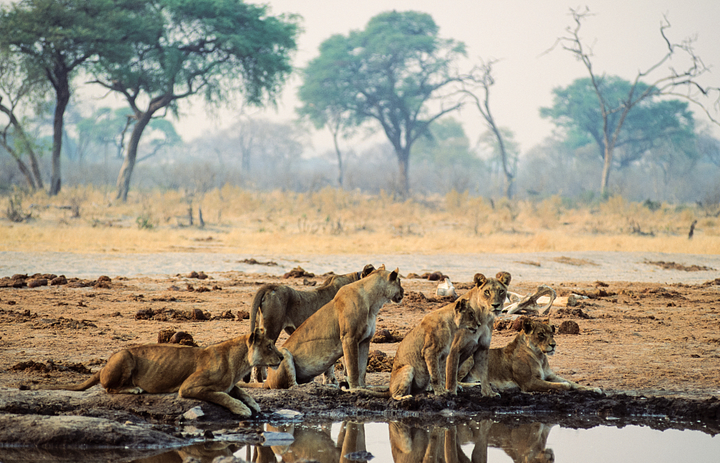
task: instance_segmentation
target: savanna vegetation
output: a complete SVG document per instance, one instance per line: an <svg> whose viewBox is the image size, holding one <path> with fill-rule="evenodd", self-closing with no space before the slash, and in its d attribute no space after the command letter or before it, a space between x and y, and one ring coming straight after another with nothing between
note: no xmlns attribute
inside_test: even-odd
<svg viewBox="0 0 720 463"><path fill-rule="evenodd" d="M717 253L720 203L720 141L713 136L711 106L718 89L700 86L698 79L709 71L688 41L674 43L667 38L668 22L661 23L658 62L629 80L598 71L579 31L590 16L588 10L571 10L574 22L553 52L571 52L585 67L588 76L553 90L553 105L537 110L558 128L541 143L522 152L512 133L493 117L493 92L495 59L469 63L464 43L441 36L432 16L419 12L385 12L371 19L365 29L329 37L305 69L292 69L291 60L302 27L300 17L270 14L266 7L235 1L133 0L23 0L0 7L0 190L6 205L0 229L2 249L66 250L82 248L109 253L197 248L241 252L269 251L318 252L506 252L568 250L645 250ZM272 104L294 71L300 76L298 121L274 122L255 117L241 108L231 128L185 142L172 124L192 100L217 105L240 99L242 108ZM71 98L82 85L120 95L125 107L108 107ZM488 130L477 140L469 140L455 112L464 107L480 112ZM335 150L313 158L305 155L311 129L330 130ZM387 140L359 150L354 142L382 132ZM711 122L697 123L692 108L706 112Z"/></svg>

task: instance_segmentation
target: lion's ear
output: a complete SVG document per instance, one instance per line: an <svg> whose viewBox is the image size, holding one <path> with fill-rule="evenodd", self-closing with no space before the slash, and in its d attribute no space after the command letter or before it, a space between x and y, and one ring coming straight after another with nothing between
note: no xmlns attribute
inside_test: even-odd
<svg viewBox="0 0 720 463"><path fill-rule="evenodd" d="M455 307L454 309L456 313L460 313L467 312L470 307L469 307L467 299L458 299L456 302Z"/></svg>
<svg viewBox="0 0 720 463"><path fill-rule="evenodd" d="M259 341L259 339L263 338L265 335L265 329L261 327L257 327L251 334L248 340L250 345L254 344Z"/></svg>
<svg viewBox="0 0 720 463"><path fill-rule="evenodd" d="M390 274L389 279L389 281L393 282L393 281L397 280L399 273L399 268L397 268Z"/></svg>
<svg viewBox="0 0 720 463"><path fill-rule="evenodd" d="M371 264L367 264L363 269L361 273L361 278L366 276L373 272L375 269L375 267Z"/></svg>
<svg viewBox="0 0 720 463"><path fill-rule="evenodd" d="M487 279L484 275L480 273L476 273L474 277L474 282L476 287L480 287L486 283Z"/></svg>
<svg viewBox="0 0 720 463"><path fill-rule="evenodd" d="M530 334L532 332L533 328L533 323L531 319L526 317L523 321L523 330L526 334Z"/></svg>
<svg viewBox="0 0 720 463"><path fill-rule="evenodd" d="M507 272L502 271L497 273L496 278L499 281L506 286L510 285L511 278L511 274Z"/></svg>

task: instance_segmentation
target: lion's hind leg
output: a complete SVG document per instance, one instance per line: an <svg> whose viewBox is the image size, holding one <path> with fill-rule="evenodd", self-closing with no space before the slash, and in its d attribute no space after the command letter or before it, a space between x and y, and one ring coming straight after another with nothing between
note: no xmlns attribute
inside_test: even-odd
<svg viewBox="0 0 720 463"><path fill-rule="evenodd" d="M411 365L405 365L392 373L390 384L390 388L391 397L396 400L401 400L412 397L412 388L415 375L415 368Z"/></svg>
<svg viewBox="0 0 720 463"><path fill-rule="evenodd" d="M127 350L123 350L111 356L106 365L102 369L99 374L100 384L105 388L108 393L117 394L140 394L144 392L143 389L133 384L133 377L136 367L136 358Z"/></svg>

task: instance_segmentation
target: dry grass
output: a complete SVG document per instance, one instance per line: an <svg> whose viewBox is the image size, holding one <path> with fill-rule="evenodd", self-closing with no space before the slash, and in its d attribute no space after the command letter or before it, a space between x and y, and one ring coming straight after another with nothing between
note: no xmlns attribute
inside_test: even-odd
<svg viewBox="0 0 720 463"><path fill-rule="evenodd" d="M255 254L453 253L571 251L640 251L703 254L720 254L720 219L696 208L663 204L652 207L615 197L597 205L577 207L556 196L539 202L498 200L493 202L453 191L443 197L416 199L399 202L384 194L374 196L328 188L315 193L253 192L228 186L191 198L176 191L134 192L126 204L114 201L110 193L91 188L67 189L52 199L43 193L22 197L22 212L32 214L31 220L15 223L4 217L0 221L0 251L48 251L113 253L195 251ZM698 220L693 239L688 239L689 226L694 220ZM199 227L198 206L202 209L205 227ZM193 223L190 227L189 207L193 214Z"/></svg>

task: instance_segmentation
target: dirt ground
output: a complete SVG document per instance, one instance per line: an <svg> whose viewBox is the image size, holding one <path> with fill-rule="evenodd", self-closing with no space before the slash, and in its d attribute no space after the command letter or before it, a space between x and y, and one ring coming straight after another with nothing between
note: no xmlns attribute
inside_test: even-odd
<svg viewBox="0 0 720 463"><path fill-rule="evenodd" d="M257 273L226 272L202 274L189 268L185 274L159 277L76 279L54 275L8 276L0 281L0 444L51 446L85 445L122 446L157 445L171 447L208 432L230 432L250 442L259 438L259 424L279 408L301 411L306 420L335 420L348 418L421 419L465 415L540 415L576 426L589 426L607 419L653 422L653 426L700 427L720 433L720 278L694 285L627 282L567 281L551 284L559 296L582 295L576 306L554 305L548 319L556 325L577 323L578 334L556 334L557 352L550 360L551 367L562 376L582 384L600 387L604 393L580 392L533 394L507 393L498 398L484 399L474 390L465 390L453 398L425 395L399 402L346 392L316 383L278 391L251 390L264 411L258 420L239 423L229 412L213 404L178 398L176 394L131 396L107 394L98 386L84 392L36 391L35 386L57 382L82 382L114 352L129 346L157 342L160 333L185 332L201 347L248 332L251 300L259 286L267 282L284 283L306 291L323 281L327 275L285 278L264 273L260 264ZM372 343L370 384L387 384L398 341L427 313L453 300L434 296L437 282L404 274L405 299L399 304L387 304L379 313L377 342ZM493 346L504 346L517 334L506 320L499 318L493 336ZM542 281L512 281L511 291L530 295ZM206 415L195 422L182 414L199 405ZM470 281L454 283L460 295L471 287ZM189 422L201 429L194 434L185 430Z"/></svg>

